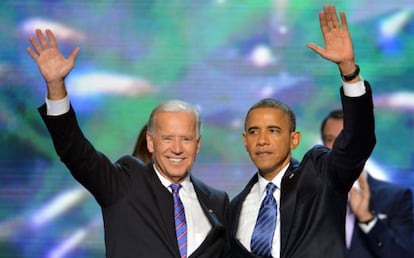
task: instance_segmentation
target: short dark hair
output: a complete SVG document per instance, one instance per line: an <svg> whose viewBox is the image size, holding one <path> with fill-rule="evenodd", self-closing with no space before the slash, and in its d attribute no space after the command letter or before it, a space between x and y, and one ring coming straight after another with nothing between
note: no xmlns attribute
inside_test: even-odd
<svg viewBox="0 0 414 258"><path fill-rule="evenodd" d="M248 111L245 118L245 122L244 126L246 131L246 122L248 117L252 110L260 108L275 108L280 110L284 112L288 117L290 124L290 131L293 132L296 130L296 117L292 109L286 104L278 100L270 98L266 98L259 101L252 106Z"/></svg>

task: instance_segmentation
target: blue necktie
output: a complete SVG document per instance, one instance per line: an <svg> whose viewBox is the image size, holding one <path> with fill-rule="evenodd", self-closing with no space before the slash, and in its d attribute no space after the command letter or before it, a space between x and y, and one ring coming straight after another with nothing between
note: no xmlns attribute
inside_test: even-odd
<svg viewBox="0 0 414 258"><path fill-rule="evenodd" d="M184 207L179 196L179 191L182 185L178 184L171 184L170 186L172 190L174 202L174 215L176 234L179 249L181 258L186 258L187 256L187 228Z"/></svg>
<svg viewBox="0 0 414 258"><path fill-rule="evenodd" d="M253 233L251 241L251 251L256 254L267 258L272 256L271 254L273 238L276 224L277 210L277 204L275 198L273 197L273 193L276 187L273 183L269 183L266 187L266 196L262 202L256 224Z"/></svg>

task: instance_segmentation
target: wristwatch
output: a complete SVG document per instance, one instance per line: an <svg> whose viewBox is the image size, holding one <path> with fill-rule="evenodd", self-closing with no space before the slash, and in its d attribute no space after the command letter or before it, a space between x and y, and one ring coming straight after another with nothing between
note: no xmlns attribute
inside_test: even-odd
<svg viewBox="0 0 414 258"><path fill-rule="evenodd" d="M365 225L369 225L369 223L375 220L376 216L373 212L372 214L372 218L368 219L370 220L362 221L358 221L358 223L365 224Z"/></svg>
<svg viewBox="0 0 414 258"><path fill-rule="evenodd" d="M352 74L345 75L341 74L341 77L343 81L351 81L356 78L359 74L360 73L360 69L358 65L356 64L355 63L356 68Z"/></svg>

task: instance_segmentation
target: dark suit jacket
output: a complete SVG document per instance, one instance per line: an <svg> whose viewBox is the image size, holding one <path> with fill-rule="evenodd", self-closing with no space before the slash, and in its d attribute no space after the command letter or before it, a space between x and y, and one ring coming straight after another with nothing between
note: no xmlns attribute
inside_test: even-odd
<svg viewBox="0 0 414 258"><path fill-rule="evenodd" d="M344 226L347 194L362 170L375 145L375 137L372 95L369 84L365 81L367 92L363 96L352 98L344 96L341 88L341 96L344 113L344 129L335 141L332 151L323 146L316 146L306 153L301 163L291 162L281 182L280 218L281 244L281 258L340 258L345 256L345 230ZM248 252L236 238L236 234L239 221L239 217L243 202L258 178L257 172L248 183L244 190L233 199L230 206L230 217L234 219L230 222L229 228L232 257L258 257Z"/></svg>
<svg viewBox="0 0 414 258"><path fill-rule="evenodd" d="M146 258L150 257L159 258L180 257L176 239L173 212L173 201L172 194L162 185L151 164L146 165L138 159L131 156L125 156L113 163L104 155L96 150L83 135L76 120L75 114L72 107L68 113L55 117L46 115L46 108L44 104L38 109L51 135L56 150L61 160L68 168L76 180L92 193L102 209L104 224L106 252L106 257L121 258ZM202 208L211 224L212 228L203 243L190 257L227 257L228 243L225 232L226 224L226 214L229 201L227 193L209 187L191 175L191 180Z"/></svg>
<svg viewBox="0 0 414 258"><path fill-rule="evenodd" d="M359 227L356 221L352 238L351 245L346 256L349 258L372 258L376 257L385 258L410 258L414 257L414 248L413 244L414 234L413 201L412 193L410 189L394 184L382 181L374 178L368 174L368 182L371 192L370 209L374 211L378 219L375 225L368 234L364 233Z"/></svg>

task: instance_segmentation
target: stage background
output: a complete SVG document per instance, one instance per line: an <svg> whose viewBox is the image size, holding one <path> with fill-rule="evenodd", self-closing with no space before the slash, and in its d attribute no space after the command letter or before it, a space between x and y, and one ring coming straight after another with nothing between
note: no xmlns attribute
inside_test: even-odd
<svg viewBox="0 0 414 258"><path fill-rule="evenodd" d="M264 97L275 97L291 104L297 115L298 127L304 137L294 156L300 160L307 149L319 142L319 124L329 110L340 107L339 89L341 82L336 66L322 59L305 46L309 42L323 44L319 26L318 13L324 4L335 3L338 10L346 11L362 76L370 81L374 89L377 144L369 164L370 170L376 177L414 188L414 139L412 135L414 124L414 17L412 0L351 0L347 1L301 0L150 0L128 1L21 1L3 0L0 4L0 243L0 257L40 257L57 258L70 257L104 257L102 221L100 211L92 196L79 185L59 161L47 132L36 110L44 101L45 86L36 66L27 53L28 38L36 28L50 28L55 32L62 51L67 56L76 45L81 48L75 68L66 80L71 100L87 137L113 161L121 156L132 152L137 135L153 107L165 99L178 98L198 105L204 121L201 152L192 172L215 187L226 190L231 198L240 191L255 171L242 144L241 138L244 115L251 104Z"/></svg>

